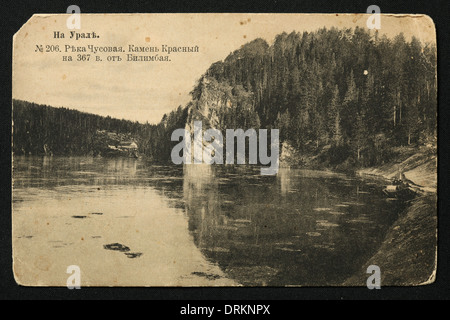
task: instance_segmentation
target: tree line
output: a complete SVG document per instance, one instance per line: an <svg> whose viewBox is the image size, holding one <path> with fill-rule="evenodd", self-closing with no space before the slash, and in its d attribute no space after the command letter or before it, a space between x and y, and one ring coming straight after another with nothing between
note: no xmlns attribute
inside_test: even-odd
<svg viewBox="0 0 450 320"><path fill-rule="evenodd" d="M194 87L191 102L166 114L158 124L147 124L89 114L64 108L55 108L22 101L14 101L14 153L43 154L45 145L55 154L68 155L95 154L97 129L129 134L138 144L140 153L156 161L170 161L170 150L176 142L170 142L171 133L195 119L213 123L218 129L247 128L280 128L280 140L305 157L318 156L325 165L335 166L346 162L350 166L368 166L382 163L395 154L391 151L396 147L421 144L427 142L435 143L437 126L436 46L432 44L422 43L414 37L408 42L401 33L392 39L358 27L354 29L321 29L314 32L294 32L279 34L272 45L258 38L233 52L224 60L212 64ZM211 107L211 102L218 100L225 102ZM204 106L210 106L205 116Z"/></svg>
<svg viewBox="0 0 450 320"><path fill-rule="evenodd" d="M213 64L203 76L211 81L216 81L222 86L229 86L234 89L239 88L251 95L250 108L241 108L241 112L253 111L261 127L280 129L281 141L288 143L301 154L310 155L326 150L323 161L333 165L346 161L354 165L368 166L383 163L393 148L435 141L437 133L436 66L436 45L420 42L415 36L408 42L402 33L392 38L358 27L354 29L321 29L314 32L294 32L279 34L272 45L259 38L232 53L224 60ZM201 81L193 91L194 99L202 86ZM224 126L235 124L231 121Z"/></svg>
<svg viewBox="0 0 450 320"><path fill-rule="evenodd" d="M65 108L57 108L45 105L41 105L25 101L13 100L13 152L18 155L40 155L47 154L68 156L73 155L98 155L108 142L99 131L111 132L137 142L139 153L157 161L169 160L161 155L168 153L167 139L168 131L167 124L180 125L180 122L172 124L175 112L165 115L162 122L156 125L148 123L144 124L127 120L121 120L87 113Z"/></svg>

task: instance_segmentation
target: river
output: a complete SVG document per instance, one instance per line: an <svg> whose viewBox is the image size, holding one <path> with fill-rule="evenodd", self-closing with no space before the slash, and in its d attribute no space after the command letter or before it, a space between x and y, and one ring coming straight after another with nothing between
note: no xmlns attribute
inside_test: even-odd
<svg viewBox="0 0 450 320"><path fill-rule="evenodd" d="M339 285L359 270L378 249L388 229L407 204L400 201L390 201L381 193L382 181L329 172L283 168L274 176L261 176L259 166L210 166L206 165L170 166L155 165L143 159L71 157L15 157L13 165L13 255L16 280L23 285L66 286L67 266L74 265L81 267L81 286L320 286Z"/></svg>

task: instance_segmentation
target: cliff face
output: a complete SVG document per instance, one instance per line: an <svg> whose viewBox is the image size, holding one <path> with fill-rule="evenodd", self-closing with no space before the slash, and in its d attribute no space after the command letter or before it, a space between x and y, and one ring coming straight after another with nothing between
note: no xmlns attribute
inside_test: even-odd
<svg viewBox="0 0 450 320"><path fill-rule="evenodd" d="M257 129L259 126L259 121L253 107L254 103L253 94L247 91L241 86L237 86L233 87L226 82L220 82L215 79L204 75L192 93L193 99L187 106L187 116L185 128L194 137L195 126L195 122L200 121L203 132L208 129L213 128L219 130L222 134L223 143L218 144L224 149L225 141L225 129L245 129L252 128ZM194 154L195 150L200 151L209 144L203 140L200 142L195 138L191 147L191 154ZM252 114L254 121L251 121Z"/></svg>
<svg viewBox="0 0 450 320"><path fill-rule="evenodd" d="M226 111L232 107L232 98L231 87L225 84L219 84L214 78L203 77L200 81L196 89L197 94L188 106L188 118L186 124L186 128L193 133L193 125L194 121L202 121L204 127L220 128L220 114Z"/></svg>
<svg viewBox="0 0 450 320"><path fill-rule="evenodd" d="M251 128L258 129L260 125L259 115L256 110L256 97L253 86L249 83L243 83L242 79L255 72L255 65L263 60L263 56L267 53L268 45L263 39L256 39L230 54L225 60L214 63L201 78L191 93L192 97L192 101L188 104L188 116L186 126L192 133L193 121L203 121L203 128L215 128L220 130L241 128L246 129ZM237 69L240 69L241 75L234 74Z"/></svg>
<svg viewBox="0 0 450 320"><path fill-rule="evenodd" d="M200 81L193 95L193 99L188 105L188 117L186 123L186 128L192 131L194 121L202 121L204 128L215 128L221 130L243 128L241 129L254 128L259 128L259 121L257 114L254 110L254 98L252 93L247 91L240 85L233 87L226 82L219 82L215 79L204 75Z"/></svg>

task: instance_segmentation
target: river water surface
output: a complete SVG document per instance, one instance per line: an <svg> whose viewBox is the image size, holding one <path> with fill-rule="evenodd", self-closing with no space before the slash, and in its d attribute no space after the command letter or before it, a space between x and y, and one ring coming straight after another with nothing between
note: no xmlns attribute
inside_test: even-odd
<svg viewBox="0 0 450 320"><path fill-rule="evenodd" d="M405 204L398 201L388 201L381 191L382 181L370 180L328 172L281 168L276 176L260 176L260 167L191 165L187 166L158 166L141 159L102 159L82 157L14 157L13 218L13 248L15 277L23 285L41 285L66 286L68 265L78 265L81 270L81 285L88 286L315 286L338 285L363 267L364 263L377 251L390 225L395 221Z"/></svg>

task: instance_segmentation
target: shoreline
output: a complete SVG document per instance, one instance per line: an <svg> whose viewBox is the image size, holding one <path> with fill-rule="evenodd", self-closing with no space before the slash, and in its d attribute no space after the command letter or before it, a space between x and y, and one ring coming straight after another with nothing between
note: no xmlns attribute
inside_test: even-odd
<svg viewBox="0 0 450 320"><path fill-rule="evenodd" d="M413 190L418 194L414 199L410 201L410 205L402 212L387 232L385 238L377 251L362 267L358 272L344 281L343 286L366 286L366 282L370 274L366 273L367 267L371 265L379 265L381 272L381 286L415 286L431 284L435 281L437 268L437 242L438 238L437 219L437 175L436 156L422 150L408 157L399 163L390 163L377 167L358 170L356 173L362 176L370 176L379 177L390 180L399 176L399 167Z"/></svg>
<svg viewBox="0 0 450 320"><path fill-rule="evenodd" d="M375 167L363 168L355 171L355 173L361 176L370 176L381 177L388 180L398 178L400 173L403 174L407 181L415 191L419 191L421 193L437 193L437 158L436 153L430 152L430 148L422 147L418 151L403 158L403 160L399 162L391 162Z"/></svg>

